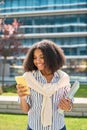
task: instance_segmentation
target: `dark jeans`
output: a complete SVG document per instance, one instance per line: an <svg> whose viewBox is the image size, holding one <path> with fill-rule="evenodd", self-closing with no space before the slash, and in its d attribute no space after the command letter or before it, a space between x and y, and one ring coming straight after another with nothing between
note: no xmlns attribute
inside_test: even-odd
<svg viewBox="0 0 87 130"><path fill-rule="evenodd" d="M66 130L66 129L65 125L61 130Z"/></svg>
<svg viewBox="0 0 87 130"><path fill-rule="evenodd" d="M32 130L28 125L27 130Z"/></svg>
<svg viewBox="0 0 87 130"><path fill-rule="evenodd" d="M65 125L61 130L66 130L66 129ZM27 130L32 130L28 125Z"/></svg>

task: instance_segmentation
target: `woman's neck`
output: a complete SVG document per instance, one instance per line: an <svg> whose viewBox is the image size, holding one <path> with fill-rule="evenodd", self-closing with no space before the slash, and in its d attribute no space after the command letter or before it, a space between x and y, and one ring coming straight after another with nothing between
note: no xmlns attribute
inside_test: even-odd
<svg viewBox="0 0 87 130"><path fill-rule="evenodd" d="M46 76L53 75L53 73L51 71L47 70L43 70L42 72L41 70L42 75Z"/></svg>
<svg viewBox="0 0 87 130"><path fill-rule="evenodd" d="M46 79L48 83L52 80L54 74L50 71L41 71L42 74Z"/></svg>

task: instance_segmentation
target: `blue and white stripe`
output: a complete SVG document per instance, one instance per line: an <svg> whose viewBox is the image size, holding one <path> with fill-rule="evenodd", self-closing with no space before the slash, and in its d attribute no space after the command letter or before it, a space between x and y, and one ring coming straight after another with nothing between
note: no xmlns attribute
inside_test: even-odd
<svg viewBox="0 0 87 130"><path fill-rule="evenodd" d="M58 110L58 105L60 101L61 98L66 97L68 92L70 89L70 87L68 86L66 86L62 88L57 91L51 98L52 98L52 102L53 118L52 126L48 127L50 126L46 127L43 127L41 123L41 116L42 100L42 95L33 90L29 90L31 91L31 95L29 96L27 96L27 103L30 103L28 104L32 107L31 108L28 113L28 124L32 130L59 130L64 127L65 124L64 119L64 115L59 113ZM47 82L45 78L41 73L40 71L35 71L34 70L33 75L38 82L42 84L46 84ZM50 83L53 84L53 83L57 83L59 79L59 75L57 71L56 73L55 71L54 76ZM48 114L47 116L49 116Z"/></svg>

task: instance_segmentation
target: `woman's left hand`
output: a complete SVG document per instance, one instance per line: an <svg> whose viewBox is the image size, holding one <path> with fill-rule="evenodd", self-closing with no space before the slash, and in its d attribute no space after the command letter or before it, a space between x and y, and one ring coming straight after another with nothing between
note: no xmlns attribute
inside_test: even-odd
<svg viewBox="0 0 87 130"><path fill-rule="evenodd" d="M62 98L60 101L59 106L58 104L58 108L59 108L65 111L70 111L72 108L72 103L70 99L68 98Z"/></svg>

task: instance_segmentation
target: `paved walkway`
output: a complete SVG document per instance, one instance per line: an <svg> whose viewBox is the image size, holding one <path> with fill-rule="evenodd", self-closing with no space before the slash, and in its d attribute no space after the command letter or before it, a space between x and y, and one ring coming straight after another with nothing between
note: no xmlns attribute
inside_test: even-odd
<svg viewBox="0 0 87 130"><path fill-rule="evenodd" d="M18 101L18 96L0 96L0 101Z"/></svg>

